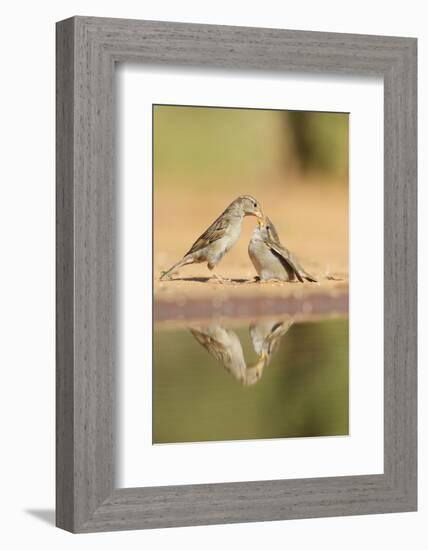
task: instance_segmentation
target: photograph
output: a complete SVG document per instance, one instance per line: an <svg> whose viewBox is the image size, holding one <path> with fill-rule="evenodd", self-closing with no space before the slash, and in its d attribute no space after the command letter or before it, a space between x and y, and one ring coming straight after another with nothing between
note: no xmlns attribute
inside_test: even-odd
<svg viewBox="0 0 428 550"><path fill-rule="evenodd" d="M348 259L349 147L349 113L305 111L233 107L155 104L152 108L153 126L153 301L152 444L162 444L349 435L349 263Z"/></svg>

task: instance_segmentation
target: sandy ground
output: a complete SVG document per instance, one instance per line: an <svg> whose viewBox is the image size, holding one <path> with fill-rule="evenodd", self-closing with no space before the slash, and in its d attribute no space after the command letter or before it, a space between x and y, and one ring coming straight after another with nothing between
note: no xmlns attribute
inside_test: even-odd
<svg viewBox="0 0 428 550"><path fill-rule="evenodd" d="M185 266L173 275L173 280L159 281L160 273L182 257L198 237L235 197L224 191L206 195L182 196L158 191L155 195L154 274L155 317L168 318L168 309L185 309L198 302L207 304L213 309L227 310L227 303L231 314L245 304L262 311L266 308L275 309L275 302L284 302L281 313L288 309L319 312L326 310L344 312L347 308L348 282L348 194L345 186L331 185L302 184L297 186L289 186L279 201L277 189L264 188L262 193L253 193L261 203L265 214L269 216L278 230L282 243L296 255L307 270L319 279L319 284L309 283L253 283L256 273L247 253L248 244L256 223L255 217L248 217L244 219L240 240L219 264L216 270L222 277L231 278L230 282L219 283L212 278L212 274L204 264Z"/></svg>

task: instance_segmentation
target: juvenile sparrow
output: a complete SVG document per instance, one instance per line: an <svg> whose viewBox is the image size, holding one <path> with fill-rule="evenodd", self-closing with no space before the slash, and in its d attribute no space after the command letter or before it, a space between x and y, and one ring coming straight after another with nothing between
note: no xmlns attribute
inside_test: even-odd
<svg viewBox="0 0 428 550"><path fill-rule="evenodd" d="M301 282L305 280L312 282L318 282L313 276L306 272L297 259L290 251L281 244L278 234L274 226L268 217L258 220L258 226L254 231L248 247L248 253L261 281L275 280L286 281L292 281L297 280Z"/></svg>
<svg viewBox="0 0 428 550"><path fill-rule="evenodd" d="M260 220L263 216L260 205L256 199L249 195L243 195L235 199L195 242L182 259L161 275L160 279L162 279L174 270L185 265L206 262L209 269L212 271L222 258L232 247L236 242L240 235L243 218L250 215L257 216ZM219 278L215 273L215 277Z"/></svg>

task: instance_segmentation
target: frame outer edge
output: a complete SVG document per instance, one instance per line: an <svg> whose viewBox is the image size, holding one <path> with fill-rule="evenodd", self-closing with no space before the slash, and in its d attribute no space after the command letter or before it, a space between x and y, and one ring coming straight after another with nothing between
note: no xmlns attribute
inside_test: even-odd
<svg viewBox="0 0 428 550"><path fill-rule="evenodd" d="M385 73L385 201L384 209L385 225L385 273L384 304L385 333L384 345L385 367L385 410L390 412L385 418L385 472L390 484L399 494L402 501L402 511L415 511L417 507L417 121L416 117L417 93L417 60L416 51L417 43L415 39L407 39L400 60Z"/></svg>
<svg viewBox="0 0 428 550"><path fill-rule="evenodd" d="M74 401L74 531L81 531L104 501L110 497L114 489L114 459L115 453L114 430L114 366L116 345L114 328L115 320L115 206L113 156L113 60L105 51L93 30L80 18L74 18L75 25L74 136L75 143L74 160Z"/></svg>
<svg viewBox="0 0 428 550"><path fill-rule="evenodd" d="M403 302L403 310L397 315L400 329L406 328L400 358L405 374L400 382L401 392L401 408L406 414L401 426L403 451L399 456L403 473L401 481L408 505L409 510L417 511L417 266L417 128L417 39L409 39L403 60L401 79L402 90L400 100L401 149L399 149L402 179L397 185L397 195L401 195L399 203L402 211L404 229L398 233L403 245L400 256L397 260L399 275L403 274L404 281L401 291Z"/></svg>
<svg viewBox="0 0 428 550"><path fill-rule="evenodd" d="M410 39L408 48L407 65L408 72L406 81L408 85L407 97L408 101L408 115L407 120L408 144L406 173L408 173L409 181L408 189L409 197L408 201L411 224L409 232L409 250L408 254L411 280L409 287L415 289L409 293L409 313L410 317L409 330L410 341L406 351L409 355L408 364L408 388L410 403L408 426L410 440L409 445L411 453L408 459L408 468L409 478L408 482L409 510L418 511L418 371L417 367L418 361L418 235L418 209L417 198L418 186L417 182L418 174L418 137L417 108L418 98L417 94L418 62L418 39Z"/></svg>
<svg viewBox="0 0 428 550"><path fill-rule="evenodd" d="M75 99L74 95L75 27L74 18L57 23L56 28L56 205L56 526L70 531L74 531L74 340L74 211L73 207L74 197L74 125Z"/></svg>

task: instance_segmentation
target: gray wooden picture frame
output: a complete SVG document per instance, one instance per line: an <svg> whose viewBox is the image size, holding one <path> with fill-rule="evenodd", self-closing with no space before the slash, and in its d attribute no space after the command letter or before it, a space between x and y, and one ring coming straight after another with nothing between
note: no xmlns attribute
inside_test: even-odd
<svg viewBox="0 0 428 550"><path fill-rule="evenodd" d="M74 532L84 532L289 519L360 514L414 511L417 506L417 381L416 366L417 172L417 41L413 38L374 36L84 17L74 17L57 23L57 371L56 526ZM320 72L359 75L379 75L384 78L384 336L384 474L341 477L118 489L114 486L115 448L115 208L114 155L114 70L117 62L215 67L234 70Z"/></svg>

